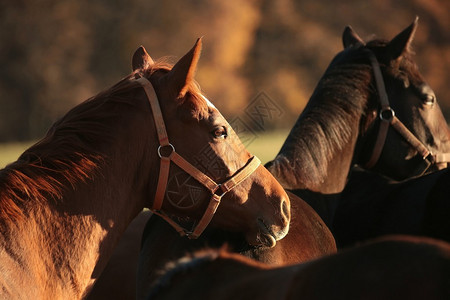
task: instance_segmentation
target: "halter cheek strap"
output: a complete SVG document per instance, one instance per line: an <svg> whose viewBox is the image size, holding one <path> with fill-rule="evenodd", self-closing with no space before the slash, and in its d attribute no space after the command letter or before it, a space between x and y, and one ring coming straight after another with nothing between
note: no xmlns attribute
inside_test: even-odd
<svg viewBox="0 0 450 300"><path fill-rule="evenodd" d="M152 211L163 218L183 236L187 236L192 239L198 238L210 222L216 211L220 203L223 196L238 185L252 174L260 166L260 160L254 155L243 168L239 170L229 179L223 183L219 184L187 161L175 151L175 148L169 141L160 106L155 92L150 82L146 78L142 77L136 80L143 86L152 110L159 140L160 145L158 149L158 154L161 159L158 183L152 208ZM161 210L166 191L171 161L208 189L211 193L210 201L205 212L193 230L187 230L177 223ZM170 150L168 154L164 153L163 149Z"/></svg>
<svg viewBox="0 0 450 300"><path fill-rule="evenodd" d="M372 51L367 50L371 64L373 69L376 86L378 92L381 108L379 113L380 123L378 134L372 154L369 160L365 165L366 168L370 169L376 164L380 156L385 143L389 126L392 126L418 153L424 160L426 159L430 160L430 164L440 164L450 162L450 153L432 154L424 144L415 136L411 132L395 115L394 111L390 106L380 67L376 58Z"/></svg>

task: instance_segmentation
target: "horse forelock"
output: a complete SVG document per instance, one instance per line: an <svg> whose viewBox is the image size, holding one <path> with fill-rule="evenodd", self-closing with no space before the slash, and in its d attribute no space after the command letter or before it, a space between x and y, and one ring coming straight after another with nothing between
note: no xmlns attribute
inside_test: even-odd
<svg viewBox="0 0 450 300"><path fill-rule="evenodd" d="M402 54L398 59L394 60L386 61L386 57L381 54L389 43L387 40L379 39L375 39L370 41L366 44L366 48L374 52L378 59L380 64L386 67L389 67L389 72L390 70L392 76L396 78L403 79L406 75L413 84L417 86L424 83L424 79L420 72L418 67L416 63L413 58L415 54L410 44L407 45Z"/></svg>
<svg viewBox="0 0 450 300"><path fill-rule="evenodd" d="M207 119L211 110L216 108L209 105L209 100L203 95L200 87L198 83L194 80L188 84L187 93L182 97L178 98L176 102L179 110L189 110L189 115L198 120ZM147 78L151 78L153 74L160 73L162 75L166 74L172 69L173 65L167 62L167 58L161 58L153 64L142 70L137 70L133 73L140 73ZM172 91L172 93L178 94L178 91Z"/></svg>

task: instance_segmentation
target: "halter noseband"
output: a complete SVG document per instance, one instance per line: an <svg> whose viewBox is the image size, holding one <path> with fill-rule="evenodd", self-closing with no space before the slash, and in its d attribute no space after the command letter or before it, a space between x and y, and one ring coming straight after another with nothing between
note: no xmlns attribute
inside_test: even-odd
<svg viewBox="0 0 450 300"><path fill-rule="evenodd" d="M374 74L375 81L381 107L379 112L380 124L378 134L372 154L365 167L369 169L373 167L377 162L380 156L385 143L388 130L390 125L420 154L423 159L428 161L428 166L424 172L427 170L430 165L435 164L447 163L450 162L450 153L433 154L399 119L395 116L395 112L390 106L380 67L376 57L372 51L366 49L369 55Z"/></svg>
<svg viewBox="0 0 450 300"><path fill-rule="evenodd" d="M165 220L181 235L193 239L198 238L210 222L218 207L223 196L238 185L253 173L257 169L260 164L260 160L254 155L243 168L234 173L232 177L223 183L219 184L198 169L187 161L175 151L175 148L169 141L158 99L153 87L148 79L141 77L136 80L143 86L152 110L160 145L158 148L158 155L161 159L158 183L156 193L151 211ZM160 210L165 196L171 161L207 188L211 193L211 199L205 212L200 220L192 231L182 227L166 214ZM168 155L163 155L161 149L167 148L171 151Z"/></svg>

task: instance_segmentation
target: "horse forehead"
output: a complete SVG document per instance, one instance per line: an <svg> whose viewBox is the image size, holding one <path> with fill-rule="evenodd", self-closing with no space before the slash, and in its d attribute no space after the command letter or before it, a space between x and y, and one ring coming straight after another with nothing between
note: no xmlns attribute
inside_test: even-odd
<svg viewBox="0 0 450 300"><path fill-rule="evenodd" d="M216 109L217 111L217 109L208 98L203 95L201 95L206 102L208 107L211 108Z"/></svg>
<svg viewBox="0 0 450 300"><path fill-rule="evenodd" d="M223 119L222 115L212 102L203 95L201 95L202 97L205 101L207 105L209 113L208 120L213 123L219 120L219 119Z"/></svg>

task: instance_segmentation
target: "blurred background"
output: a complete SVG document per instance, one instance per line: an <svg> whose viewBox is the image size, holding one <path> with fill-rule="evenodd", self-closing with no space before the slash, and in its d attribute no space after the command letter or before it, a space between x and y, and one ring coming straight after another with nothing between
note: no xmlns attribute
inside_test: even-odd
<svg viewBox="0 0 450 300"><path fill-rule="evenodd" d="M265 121L264 128L252 128L257 131L289 130L304 107L320 77L336 53L342 50L341 36L346 25L351 25L362 38L367 40L375 37L391 39L419 16L419 26L413 46L421 72L433 88L446 117L450 119L450 30L450 0L347 0L339 1L317 0L253 0L249 1L197 0L130 0L126 1L110 0L72 0L4 1L0 2L0 143L36 140L44 135L49 126L70 108L115 83L131 72L131 58L138 45L144 45L153 59L171 55L173 63L188 51L198 37L203 36L203 50L196 78L208 97L229 120L239 115L262 93L282 112L280 116Z"/></svg>

